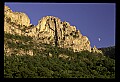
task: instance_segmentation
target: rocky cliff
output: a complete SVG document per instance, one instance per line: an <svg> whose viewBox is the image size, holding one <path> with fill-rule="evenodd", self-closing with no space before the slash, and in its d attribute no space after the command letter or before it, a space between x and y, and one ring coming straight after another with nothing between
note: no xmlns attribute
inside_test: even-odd
<svg viewBox="0 0 120 82"><path fill-rule="evenodd" d="M76 52L83 51L83 50L87 50L91 52L91 49L90 42L87 36L83 36L80 31L81 30L77 30L75 26L70 25L69 23L65 21L61 21L58 17L50 16L43 17L43 18L38 21L38 25L35 26L35 25L30 24L30 20L28 16L24 13L18 12L14 12L7 6L5 6L4 11L4 32L7 33L14 34L14 35L16 34L21 35L34 37L32 38L38 43L44 43L49 44L60 47L64 48L73 49L75 53ZM94 53L96 49L97 50L95 47L94 51Z"/></svg>

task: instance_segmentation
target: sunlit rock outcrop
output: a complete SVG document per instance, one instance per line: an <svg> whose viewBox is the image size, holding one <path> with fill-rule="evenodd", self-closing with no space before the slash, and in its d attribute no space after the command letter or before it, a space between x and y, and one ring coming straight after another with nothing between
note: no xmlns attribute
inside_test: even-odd
<svg viewBox="0 0 120 82"><path fill-rule="evenodd" d="M87 50L91 52L91 48L89 39L88 37L81 34L80 30L76 29L76 27L71 25L70 24L69 22L65 21L61 21L60 18L52 16L46 16L42 18L39 20L37 25L30 24L30 20L28 16L24 13L18 12L14 12L7 6L5 6L4 11L4 32L12 34L16 34L25 36L29 36L33 37L33 40L37 43L42 43L51 44L51 45L64 48L73 49L74 52L77 52ZM93 52L101 53L101 51L97 50L97 49L95 46L92 51ZM32 50L30 50L26 53L33 55L33 54ZM10 51L9 49L8 51Z"/></svg>

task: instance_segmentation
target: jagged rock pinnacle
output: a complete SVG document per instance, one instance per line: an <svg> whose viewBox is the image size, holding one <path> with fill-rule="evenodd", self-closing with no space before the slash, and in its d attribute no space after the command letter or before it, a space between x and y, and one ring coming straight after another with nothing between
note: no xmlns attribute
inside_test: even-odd
<svg viewBox="0 0 120 82"><path fill-rule="evenodd" d="M87 36L83 36L80 32L80 30L77 30L75 26L72 26L67 22L66 21L62 22L58 17L50 16L46 16L41 19L38 21L38 25L34 26L35 25L30 25L30 20L26 14L25 13L17 12L12 12L12 11L9 7L5 6L5 12L4 16L5 14L4 21L5 25L4 26L4 31L8 33L15 34L23 35L25 36L29 36L33 37L36 41L37 42L39 43L40 42L49 44L64 48L70 48L74 50L74 52L78 52L80 51L87 50L91 52L91 49L90 42Z"/></svg>

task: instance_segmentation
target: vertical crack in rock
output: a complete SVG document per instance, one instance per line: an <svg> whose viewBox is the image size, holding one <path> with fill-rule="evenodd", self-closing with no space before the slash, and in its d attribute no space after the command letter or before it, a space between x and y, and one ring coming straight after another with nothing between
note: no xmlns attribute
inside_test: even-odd
<svg viewBox="0 0 120 82"><path fill-rule="evenodd" d="M58 44L58 34L57 29L56 20L54 18L55 28L55 36L54 34L55 40L55 45L57 48Z"/></svg>
<svg viewBox="0 0 120 82"><path fill-rule="evenodd" d="M57 47L68 48L68 49L70 48L74 50L74 52L78 52L80 51L87 50L91 52L91 48L89 39L88 38L88 37L82 35L79 29L78 31L75 26L71 26L68 22L64 21L63 23L58 17L50 16L46 16L41 19L38 21L38 25L35 26L35 25L30 24L30 20L26 14L24 13L18 12L14 12L7 6L5 6L4 13L5 11L4 16L4 32L6 33L15 34L13 35L17 34L20 35L29 36L33 37L33 41L34 40L38 43L45 43L57 46ZM94 53L96 49L98 53L99 52L95 47L94 49Z"/></svg>

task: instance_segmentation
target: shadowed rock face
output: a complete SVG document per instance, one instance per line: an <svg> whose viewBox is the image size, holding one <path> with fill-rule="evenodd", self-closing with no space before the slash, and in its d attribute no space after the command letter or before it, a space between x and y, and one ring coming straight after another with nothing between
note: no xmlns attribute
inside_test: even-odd
<svg viewBox="0 0 120 82"><path fill-rule="evenodd" d="M91 52L91 48L89 39L85 36L83 36L80 32L80 30L77 30L75 26L71 26L68 22L64 21L61 21L58 17L50 16L46 16L41 19L38 21L38 25L34 26L36 25L31 25L30 23L30 19L28 17L25 13L13 12L12 11L8 6L5 6L4 13L5 11L4 16L5 14L4 21L4 32L10 33L13 34L17 34L26 36L30 36L34 38L35 41L39 43L39 42L44 43L50 44L53 45L64 48L70 48L74 50L76 52L80 51L87 50Z"/></svg>

